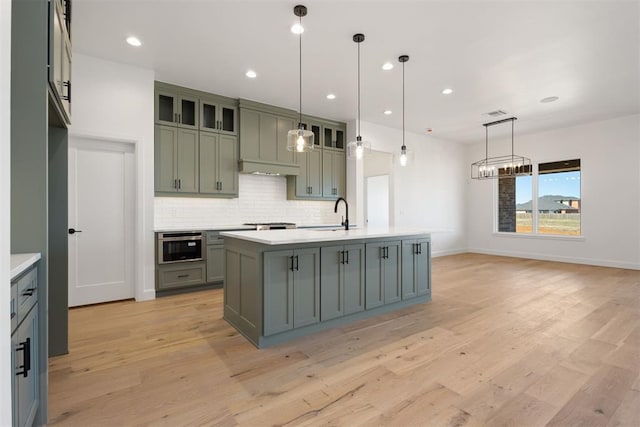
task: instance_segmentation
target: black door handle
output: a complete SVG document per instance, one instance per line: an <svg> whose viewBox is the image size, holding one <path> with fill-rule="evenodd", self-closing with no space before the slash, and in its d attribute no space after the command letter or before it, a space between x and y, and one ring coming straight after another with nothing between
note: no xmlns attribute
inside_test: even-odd
<svg viewBox="0 0 640 427"><path fill-rule="evenodd" d="M24 342L20 343L18 347L16 348L15 352L22 351L23 353L23 364L18 368L22 368L22 372L15 372L16 377L17 376L21 375L26 378L28 376L28 372L31 368L31 351L30 338L27 338Z"/></svg>
<svg viewBox="0 0 640 427"><path fill-rule="evenodd" d="M82 233L81 232L83 231L81 230L77 230L73 228L69 228L68 230L68 234Z"/></svg>

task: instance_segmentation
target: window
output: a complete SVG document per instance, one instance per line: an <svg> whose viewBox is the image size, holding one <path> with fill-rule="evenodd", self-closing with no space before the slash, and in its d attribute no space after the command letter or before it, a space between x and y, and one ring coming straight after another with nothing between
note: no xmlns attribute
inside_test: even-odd
<svg viewBox="0 0 640 427"><path fill-rule="evenodd" d="M578 236L581 235L581 197L580 184L581 180L580 159L569 160L544 163L540 163L532 176L525 176L510 178L503 178L498 180L498 232L505 232ZM537 194L535 201L533 194Z"/></svg>

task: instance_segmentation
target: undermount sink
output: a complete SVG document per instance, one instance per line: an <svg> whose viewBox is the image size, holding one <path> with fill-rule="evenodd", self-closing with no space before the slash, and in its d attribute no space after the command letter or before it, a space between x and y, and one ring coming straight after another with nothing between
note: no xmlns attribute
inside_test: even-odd
<svg viewBox="0 0 640 427"><path fill-rule="evenodd" d="M319 231L323 232L332 231L332 232L336 231L345 230L344 227L337 227L335 228L327 228L311 229L314 231ZM354 229L357 227L350 227L350 229Z"/></svg>

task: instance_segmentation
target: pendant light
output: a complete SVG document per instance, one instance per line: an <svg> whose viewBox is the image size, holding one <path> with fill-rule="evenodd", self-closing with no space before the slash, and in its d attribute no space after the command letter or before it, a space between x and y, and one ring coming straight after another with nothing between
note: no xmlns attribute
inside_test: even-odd
<svg viewBox="0 0 640 427"><path fill-rule="evenodd" d="M358 58L357 77L357 133L356 140L348 143L348 157L360 160L369 154L371 149L371 144L366 141L362 141L362 138L360 134L360 125L361 121L360 116L360 43L365 40L364 34L358 33L353 36L353 40L357 45Z"/></svg>
<svg viewBox="0 0 640 427"><path fill-rule="evenodd" d="M471 164L471 179L486 179L506 178L518 176L530 176L532 172L531 164L531 160L526 157L514 154L514 123L517 117L513 117L483 124L485 127L485 158ZM511 154L502 156L492 157L488 157L488 128L495 125L501 124L511 122Z"/></svg>
<svg viewBox="0 0 640 427"><path fill-rule="evenodd" d="M295 129L289 130L287 140L287 151L304 152L312 151L314 148L314 133L309 130L305 130L302 121L302 31L302 26L301 21L302 17L307 15L307 8L302 5L296 5L294 8L294 12L295 16L299 17L299 100L299 120L298 127Z"/></svg>
<svg viewBox="0 0 640 427"><path fill-rule="evenodd" d="M404 167L407 163L411 154L407 149L405 142L405 64L409 59L409 55L401 55L398 59L401 64L402 62L402 145L399 157L399 161L400 165Z"/></svg>

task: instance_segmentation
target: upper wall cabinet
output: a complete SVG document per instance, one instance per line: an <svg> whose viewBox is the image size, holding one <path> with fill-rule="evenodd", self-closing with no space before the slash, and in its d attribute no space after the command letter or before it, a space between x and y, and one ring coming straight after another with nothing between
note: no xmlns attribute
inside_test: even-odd
<svg viewBox="0 0 640 427"><path fill-rule="evenodd" d="M198 128L198 97L167 90L157 86L155 93L155 100L154 104L155 112L155 123L172 126L197 130Z"/></svg>
<svg viewBox="0 0 640 427"><path fill-rule="evenodd" d="M323 148L334 149L344 151L346 144L345 140L346 138L346 126L340 124L326 123L323 127Z"/></svg>
<svg viewBox="0 0 640 427"><path fill-rule="evenodd" d="M209 97L200 99L200 130L205 131L214 132L232 135L237 135L238 131L238 121L237 106L234 104L228 104L217 98Z"/></svg>
<svg viewBox="0 0 640 427"><path fill-rule="evenodd" d="M70 31L71 25L71 0L53 0L49 2L49 20L48 75L50 87L52 91L54 103L65 123L70 124L71 114L72 84L71 81L71 64L72 60L71 37Z"/></svg>

